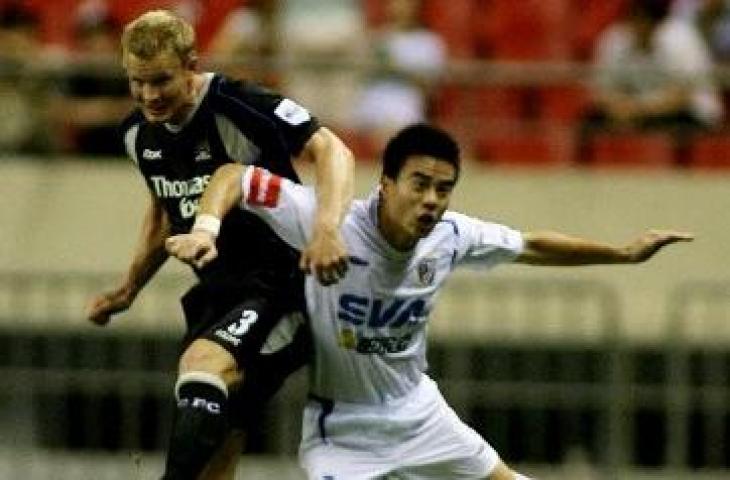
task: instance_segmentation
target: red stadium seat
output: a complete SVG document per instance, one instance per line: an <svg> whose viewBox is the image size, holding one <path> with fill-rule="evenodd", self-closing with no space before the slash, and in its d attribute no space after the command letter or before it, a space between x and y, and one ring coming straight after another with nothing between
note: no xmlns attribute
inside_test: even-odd
<svg viewBox="0 0 730 480"><path fill-rule="evenodd" d="M445 83L433 92L431 100L430 113L429 115L434 122L444 125L452 125L458 122L459 111L463 100L463 93L459 86Z"/></svg>
<svg viewBox="0 0 730 480"><path fill-rule="evenodd" d="M39 22L39 30L43 43L68 46L72 44L74 24L74 15L69 15L69 12L74 12L78 2L75 0L60 0L52 2L39 0L29 0L22 2L17 2L4 1L2 6L6 7L14 3L23 7L27 7L31 11L35 13Z"/></svg>
<svg viewBox="0 0 730 480"><path fill-rule="evenodd" d="M529 90L525 88L517 87L493 86L471 88L469 92L469 104L473 113L483 120L494 121L517 120L525 118L527 114L527 106Z"/></svg>
<svg viewBox="0 0 730 480"><path fill-rule="evenodd" d="M572 163L575 151L574 133L570 130L562 128L545 128L523 127L500 130L490 130L480 133L474 144L474 153L479 161L489 166L512 167L548 168L565 167Z"/></svg>
<svg viewBox="0 0 730 480"><path fill-rule="evenodd" d="M589 143L588 150L590 158L586 159L588 164L596 168L637 169L648 169L667 168L673 166L675 159L675 144L670 134L662 133L635 133L603 133L594 135Z"/></svg>
<svg viewBox="0 0 730 480"><path fill-rule="evenodd" d="M525 117L527 102L527 90L523 88L494 86L476 87L452 85L446 85L439 90L434 98L434 106L433 117L437 122L447 125L459 124L512 123Z"/></svg>
<svg viewBox="0 0 730 480"><path fill-rule="evenodd" d="M74 31L79 13L79 9L83 3L81 0L0 0L0 7L6 7L11 4L16 3L26 6L37 14L40 24L40 32L44 42L52 45L72 46L74 42ZM122 26L144 12L153 9L167 9L174 10L181 5L180 0L108 0L97 2L104 6L108 14L113 20ZM197 20L196 29L199 47L204 49L223 22L227 14L240 5L240 0L217 0L207 8L201 8Z"/></svg>
<svg viewBox="0 0 730 480"><path fill-rule="evenodd" d="M451 0L447 2L443 0L424 0L423 5L423 16L425 24L442 36L447 45L450 56L456 58L467 58L473 56L474 43L472 37L472 32L469 27L474 11L474 0Z"/></svg>
<svg viewBox="0 0 730 480"><path fill-rule="evenodd" d="M569 0L475 0L478 7L473 13L472 19L475 47L481 56L505 60L548 60L567 59L570 54L570 18L573 13Z"/></svg>
<svg viewBox="0 0 730 480"><path fill-rule="evenodd" d="M688 166L693 169L704 170L726 170L730 171L730 134L714 134L696 137L690 146L688 158Z"/></svg>
<svg viewBox="0 0 730 480"><path fill-rule="evenodd" d="M588 59L592 57L598 37L608 26L623 16L630 4L630 0L577 0L576 5L579 9L578 15L574 24L571 40L573 55L579 59Z"/></svg>
<svg viewBox="0 0 730 480"><path fill-rule="evenodd" d="M561 123L574 123L582 117L589 105L589 93L587 88L582 85L559 85L555 86L544 87L538 90L537 94L539 103L539 118L549 121L555 121Z"/></svg>

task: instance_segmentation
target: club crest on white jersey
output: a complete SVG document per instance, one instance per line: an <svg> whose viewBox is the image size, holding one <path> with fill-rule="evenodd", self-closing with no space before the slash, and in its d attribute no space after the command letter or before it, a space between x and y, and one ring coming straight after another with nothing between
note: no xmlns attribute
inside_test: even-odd
<svg viewBox="0 0 730 480"><path fill-rule="evenodd" d="M421 260L417 266L417 273L419 281L422 286L429 286L433 284L436 272L436 266L437 258L426 258Z"/></svg>

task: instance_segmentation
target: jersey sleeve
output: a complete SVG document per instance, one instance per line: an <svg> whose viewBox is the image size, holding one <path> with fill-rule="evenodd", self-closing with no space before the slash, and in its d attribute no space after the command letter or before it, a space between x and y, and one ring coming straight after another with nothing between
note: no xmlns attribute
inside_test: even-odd
<svg viewBox="0 0 730 480"><path fill-rule="evenodd" d="M296 156L300 154L304 146L319 127L317 119L312 116L308 110L291 99L287 98L280 98L276 103L273 113L274 121L278 124L293 155Z"/></svg>
<svg viewBox="0 0 730 480"><path fill-rule="evenodd" d="M279 237L294 248L300 250L306 245L311 235L316 209L316 195L313 187L306 187L290 180L273 174L263 168L250 166L246 169L242 177L242 197L240 207L256 215L267 223Z"/></svg>
<svg viewBox="0 0 730 480"><path fill-rule="evenodd" d="M296 102L277 93L257 85L246 82L230 82L227 89L231 94L235 89L235 96L242 98L248 107L255 111L256 115L264 118L268 124L272 125L286 144L291 156L298 156L309 139L320 127L319 121L307 109Z"/></svg>
<svg viewBox="0 0 730 480"><path fill-rule="evenodd" d="M444 216L445 220L454 223L457 238L456 245L456 264L490 268L499 264L513 261L524 250L524 239L520 232L504 225L483 221L469 216L453 212L449 212Z"/></svg>

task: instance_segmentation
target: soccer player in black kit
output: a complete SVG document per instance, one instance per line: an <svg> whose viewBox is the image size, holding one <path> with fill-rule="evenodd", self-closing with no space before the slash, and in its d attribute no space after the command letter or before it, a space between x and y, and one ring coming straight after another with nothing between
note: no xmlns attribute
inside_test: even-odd
<svg viewBox="0 0 730 480"><path fill-rule="evenodd" d="M126 310L139 292L167 259L164 243L169 235L187 232L193 227L198 200L215 169L226 163L259 164L277 175L298 180L291 160L311 160L315 164L318 195L318 218L311 243L300 257L254 216L237 212L224 217L218 239L219 258L196 273L200 280L182 299L187 326L175 389L177 411L169 446L164 479L232 479L247 417L256 416L258 407L275 392L287 375L307 361L301 331L294 334L294 341L273 353L260 353L270 332L288 313L301 310L301 271L314 274L324 284L338 281L347 269L347 254L338 228L352 198L352 155L342 142L296 102L251 84L197 71L194 30L188 23L167 11L149 11L127 25L122 36L123 62L137 108L123 123L124 145L145 179L151 195L142 230L127 273L117 288L91 298L85 314L95 324L105 325L113 314ZM212 217L201 217L198 222L216 222Z"/></svg>

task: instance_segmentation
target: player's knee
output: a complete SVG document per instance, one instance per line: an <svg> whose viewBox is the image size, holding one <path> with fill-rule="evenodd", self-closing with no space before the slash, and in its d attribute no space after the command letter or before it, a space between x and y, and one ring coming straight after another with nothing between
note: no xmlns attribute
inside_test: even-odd
<svg viewBox="0 0 730 480"><path fill-rule="evenodd" d="M219 345L213 342L203 339L198 339L193 342L185 351L181 357L179 363L179 371L181 375L188 372L206 372L221 378L226 384L230 386L238 383L243 379L233 356Z"/></svg>

